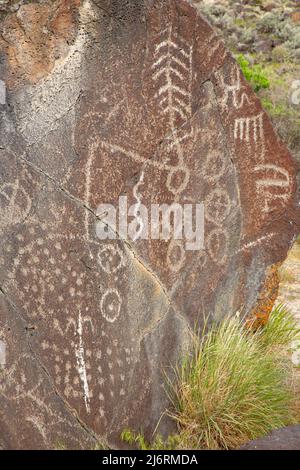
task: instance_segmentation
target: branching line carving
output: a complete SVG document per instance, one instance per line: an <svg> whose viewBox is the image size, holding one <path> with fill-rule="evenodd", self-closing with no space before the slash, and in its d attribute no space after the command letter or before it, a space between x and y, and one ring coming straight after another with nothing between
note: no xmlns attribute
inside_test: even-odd
<svg viewBox="0 0 300 470"><path fill-rule="evenodd" d="M163 82L156 95L162 108L164 113L169 115L171 130L175 131L175 122L178 117L183 121L188 119L191 115L191 103L192 61L193 47L188 44L182 37L172 31L171 25L158 35L158 39L160 42L156 45L154 55L155 60L152 66L153 77L154 81L162 80Z"/></svg>

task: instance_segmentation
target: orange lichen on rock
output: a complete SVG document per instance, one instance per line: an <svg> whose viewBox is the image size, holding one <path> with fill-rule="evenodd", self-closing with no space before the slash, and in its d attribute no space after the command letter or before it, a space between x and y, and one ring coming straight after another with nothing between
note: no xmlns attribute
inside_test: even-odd
<svg viewBox="0 0 300 470"><path fill-rule="evenodd" d="M54 66L56 61L66 56L68 51L69 44L75 39L77 28L77 17L80 0L58 0L50 4L38 4L32 3L21 6L16 13L7 15L0 26L0 49L4 52L7 63L7 82L13 85L24 80L31 83L35 83L50 73Z"/></svg>
<svg viewBox="0 0 300 470"><path fill-rule="evenodd" d="M266 278L264 283L263 288L255 308L252 311L248 318L246 323L248 327L255 330L266 325L268 321L276 300L278 296L279 286L279 276L278 271L280 264L280 262L269 267L266 274Z"/></svg>

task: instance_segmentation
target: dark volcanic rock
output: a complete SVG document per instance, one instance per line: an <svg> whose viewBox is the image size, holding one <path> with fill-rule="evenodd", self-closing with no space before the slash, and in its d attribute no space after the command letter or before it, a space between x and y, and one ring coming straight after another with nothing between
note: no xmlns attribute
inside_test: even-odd
<svg viewBox="0 0 300 470"><path fill-rule="evenodd" d="M49 1L31 2L4 16L1 23L0 104L0 284L1 288L0 321L0 434L2 447L15 448L94 447L97 439L106 438L117 446L119 433L127 426L151 433L168 404L164 388L163 371L174 363L189 342L189 331L209 313L217 319L241 309L249 314L263 304L264 293L272 284L274 265L284 259L297 230L295 165L286 148L277 137L257 98L244 80L236 63L211 28L198 14L191 2L182 0ZM143 203L148 209L152 203L205 203L205 250L186 251L183 242L172 240L99 240L96 235L97 208L102 202L118 205L119 197L127 195L129 205ZM165 419L160 422L161 432L169 431L170 423Z"/></svg>
<svg viewBox="0 0 300 470"><path fill-rule="evenodd" d="M259 439L250 442L243 446L240 450L300 450L300 425L295 425L273 431L270 435L264 438Z"/></svg>

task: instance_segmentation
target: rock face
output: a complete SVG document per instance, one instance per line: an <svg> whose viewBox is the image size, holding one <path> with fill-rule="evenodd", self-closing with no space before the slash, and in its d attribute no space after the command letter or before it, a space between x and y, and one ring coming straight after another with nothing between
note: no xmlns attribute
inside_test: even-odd
<svg viewBox="0 0 300 470"><path fill-rule="evenodd" d="M259 439L250 442L243 446L240 450L300 450L300 425L295 425L273 431L270 435L264 438Z"/></svg>
<svg viewBox="0 0 300 470"><path fill-rule="evenodd" d="M264 306L265 293L269 285L274 290L274 265L284 259L297 230L295 166L286 148L274 133L269 120L230 54L189 0L134 0L48 1L17 3L15 11L2 13L1 21L0 190L0 313L0 441L3 448L92 448L101 440L117 446L119 433L126 427L152 432L168 404L164 388L163 372L180 357L181 351L188 346L190 330L208 314L217 319L240 310L249 314ZM187 251L182 241L141 239L101 240L96 236L97 210L100 204L109 203L118 206L120 196L126 196L139 213L140 204L205 203L205 250ZM162 432L168 432L171 424L164 418L160 424Z"/></svg>

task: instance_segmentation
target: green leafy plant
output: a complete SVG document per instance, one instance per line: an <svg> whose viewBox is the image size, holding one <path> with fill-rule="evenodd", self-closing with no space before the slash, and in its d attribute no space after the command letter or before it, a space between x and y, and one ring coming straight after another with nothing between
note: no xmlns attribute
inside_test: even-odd
<svg viewBox="0 0 300 470"><path fill-rule="evenodd" d="M266 89L270 87L270 83L267 77L264 75L262 66L259 64L254 64L252 67L243 54L239 54L236 59L241 68L244 75L247 80L251 85L253 87L254 91L258 92L262 89Z"/></svg>
<svg viewBox="0 0 300 470"><path fill-rule="evenodd" d="M125 442L131 446L135 445L141 450L173 450L179 447L180 441L180 435L173 435L169 436L167 440L164 440L162 436L158 434L152 443L147 442L143 434L141 433L134 433L131 429L127 429L122 432L121 437L122 441Z"/></svg>

